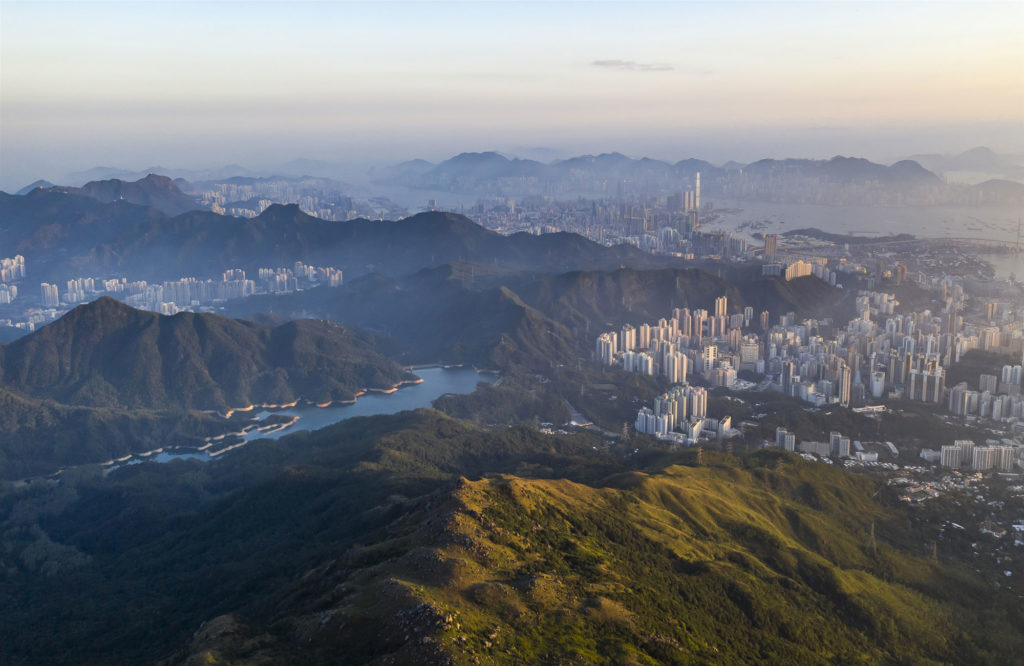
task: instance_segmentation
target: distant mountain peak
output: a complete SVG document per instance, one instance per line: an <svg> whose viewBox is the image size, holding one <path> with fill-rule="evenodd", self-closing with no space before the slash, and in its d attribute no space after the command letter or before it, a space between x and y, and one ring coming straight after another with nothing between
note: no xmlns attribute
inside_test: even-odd
<svg viewBox="0 0 1024 666"><path fill-rule="evenodd" d="M986 159L996 158L996 153L988 147L983 146L979 146L965 151L956 156L959 158L988 158Z"/></svg>
<svg viewBox="0 0 1024 666"><path fill-rule="evenodd" d="M104 295L92 301L77 305L55 322L65 327L69 326L74 327L85 321L92 321L96 319L105 320L130 318L149 319L157 317L156 313L134 308L121 301L109 296Z"/></svg>
<svg viewBox="0 0 1024 666"><path fill-rule="evenodd" d="M142 184L142 183L167 189L176 189L173 180L167 176L154 173L149 173L148 175L136 182Z"/></svg>
<svg viewBox="0 0 1024 666"><path fill-rule="evenodd" d="M18 190L15 194L18 195L25 195L37 189L46 189L54 187L56 186L54 184L46 180L40 179Z"/></svg>
<svg viewBox="0 0 1024 666"><path fill-rule="evenodd" d="M273 203L264 210L264 214L269 213L291 212L294 213L299 212L299 213L303 212L297 203Z"/></svg>
<svg viewBox="0 0 1024 666"><path fill-rule="evenodd" d="M494 151L486 151L484 152L464 152L457 155L450 159L449 162L470 162L497 161L506 162L510 161L506 156Z"/></svg>
<svg viewBox="0 0 1024 666"><path fill-rule="evenodd" d="M270 221L304 222L318 219L302 210L298 204L294 203L283 204L275 203L269 206L258 216L255 219L265 222Z"/></svg>
<svg viewBox="0 0 1024 666"><path fill-rule="evenodd" d="M195 201L180 190L170 177L152 173L136 181L126 181L115 178L88 182L80 188L68 187L54 188L67 193L78 194L106 203L121 201L152 207L167 215L177 215L188 211L201 209Z"/></svg>
<svg viewBox="0 0 1024 666"><path fill-rule="evenodd" d="M101 310L110 308L129 311L135 311L135 309L121 301L110 296L104 295L92 301L78 306L71 311L78 310L87 310L92 309Z"/></svg>

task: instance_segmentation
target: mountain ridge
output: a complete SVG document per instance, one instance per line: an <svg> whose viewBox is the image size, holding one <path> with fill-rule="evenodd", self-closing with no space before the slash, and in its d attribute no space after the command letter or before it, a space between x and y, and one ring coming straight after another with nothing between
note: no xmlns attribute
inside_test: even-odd
<svg viewBox="0 0 1024 666"><path fill-rule="evenodd" d="M392 415L353 419L322 430L248 445L234 454L233 465L140 465L69 485L55 511L25 501L14 515L0 514L6 564L16 573L0 634L1 643L24 661L68 655L94 663L336 664L340 653L348 663L637 663L916 663L1011 663L1023 642L1012 595L985 585L967 566L924 556L920 522L878 481L780 451L764 450L743 455L637 448L633 454L603 446L597 434L547 435L526 427L482 430L426 409Z"/></svg>
<svg viewBox="0 0 1024 666"><path fill-rule="evenodd" d="M340 223L321 220L303 212L295 205L273 204L255 218L235 218L197 210L169 217L154 209L119 200L105 204L74 191L36 190L24 196L0 194L0 226L12 248L37 267L39 279L56 281L82 275L129 274L133 279L168 280L190 274L205 277L220 275L227 268L241 267L251 271L267 266L291 266L294 262L341 267L351 277L378 271L401 274L456 261L468 261L523 270L553 270L594 266L610 268L625 264L646 266L667 264L671 259L657 258L629 246L606 247L575 234L562 233L537 236L523 233L505 237L455 213L425 212L395 221L354 220Z"/></svg>
<svg viewBox="0 0 1024 666"><path fill-rule="evenodd" d="M141 179L131 182L114 178L100 181L91 181L80 187L56 186L47 189L67 194L79 194L104 203L123 201L153 208L166 215L173 216L201 208L196 201L184 194L169 177L150 173Z"/></svg>
<svg viewBox="0 0 1024 666"><path fill-rule="evenodd" d="M413 377L343 327L323 321L298 320L273 327L207 314L180 313L171 317L137 310L108 297L77 307L53 323L0 348L0 386L31 397L53 399L64 404L96 407L225 410L256 404L283 404L301 400L317 403L351 399L363 388L388 389Z"/></svg>

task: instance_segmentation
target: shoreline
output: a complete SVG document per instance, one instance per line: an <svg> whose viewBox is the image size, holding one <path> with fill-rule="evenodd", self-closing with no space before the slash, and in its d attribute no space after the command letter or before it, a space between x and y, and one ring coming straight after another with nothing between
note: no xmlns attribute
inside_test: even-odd
<svg viewBox="0 0 1024 666"><path fill-rule="evenodd" d="M486 369L480 368L474 365L463 363L455 364L431 363L429 364L405 366L405 370L412 371L422 369L432 369L439 368L444 370L464 368L470 368L479 374L487 374L500 375L501 371L497 369Z"/></svg>
<svg viewBox="0 0 1024 666"><path fill-rule="evenodd" d="M351 400L333 400L322 403L315 403L307 399L299 398L289 403L279 404L251 404L247 406L230 408L225 412L214 410L204 410L208 413L216 414L226 419L230 419L236 412L251 412L257 409L269 411L287 409L297 406L300 402L309 407L325 408L337 404L343 405L355 404L358 398L370 392L389 394L393 393L404 386L422 384L424 379L417 377L412 380L402 380L388 388L363 388L356 392Z"/></svg>
<svg viewBox="0 0 1024 666"><path fill-rule="evenodd" d="M206 438L203 445L195 450L203 452L212 458L226 452L244 445L251 441L244 438L254 430L258 431L262 434L270 434L282 431L293 426L300 421L301 417L295 416L286 423L280 423L267 426L259 426L259 420L247 425L237 432L225 433L215 436ZM301 402L304 406L322 409L337 405L342 406L357 404L358 398L369 393L392 394L405 386L422 384L425 379L418 377L414 379L402 380L388 388L364 388L355 393L351 400L334 400L321 403L316 403L301 398L283 405L271 405L265 404L257 406L262 410L269 411L288 409L297 406ZM242 440L217 451L208 451L215 442L226 440L233 437L242 438ZM247 412L256 410L257 405L250 405L246 407L229 409L225 418L236 412Z"/></svg>
<svg viewBox="0 0 1024 666"><path fill-rule="evenodd" d="M223 434L206 438L204 445L195 450L207 453L211 458L243 445L251 441L243 438L254 429L260 430L262 434L269 434L281 431L293 426L301 419L296 416L287 423L261 427L256 422L243 427L241 431ZM335 400L322 403L316 403L303 399L298 399L286 405L259 405L261 410L287 409L295 406L302 402L305 406L323 409L336 405L343 406L356 404L359 398L370 393L389 395L395 393L403 387L422 384L425 380L419 376L412 379L402 380L388 388L364 388L356 392L351 400ZM500 375L500 370L481 369L465 364L446 365L442 364L432 364L419 366L405 366L406 370L442 368L443 370L470 367L478 374ZM227 439L230 437L239 437L244 439L214 453L207 450L216 442ZM227 413L232 414L238 411L246 412L255 410L255 404L247 407L230 409Z"/></svg>

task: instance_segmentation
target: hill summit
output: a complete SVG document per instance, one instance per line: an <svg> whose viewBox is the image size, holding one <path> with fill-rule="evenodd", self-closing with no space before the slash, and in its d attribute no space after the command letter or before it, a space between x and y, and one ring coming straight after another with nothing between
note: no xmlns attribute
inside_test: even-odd
<svg viewBox="0 0 1024 666"><path fill-rule="evenodd" d="M274 327L208 314L181 313L168 317L135 309L107 296L73 309L61 319L0 349L0 385L13 391L75 405L161 409L226 409L254 404L283 404L301 399L317 403L352 399L363 388L389 389L401 381L415 379L396 364L374 351L371 345L343 326L324 321L298 320Z"/></svg>
<svg viewBox="0 0 1024 666"><path fill-rule="evenodd" d="M60 186L49 188L63 193L78 194L105 203L123 201L155 209L166 215L173 216L201 208L195 200L183 193L169 177L151 173L135 182L121 180L116 178L89 182L79 188Z"/></svg>

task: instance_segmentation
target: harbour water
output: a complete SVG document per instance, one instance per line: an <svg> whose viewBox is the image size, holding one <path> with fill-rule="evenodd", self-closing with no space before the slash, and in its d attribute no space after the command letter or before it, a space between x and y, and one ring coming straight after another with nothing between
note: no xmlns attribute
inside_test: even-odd
<svg viewBox="0 0 1024 666"><path fill-rule="evenodd" d="M997 279L1003 280L1013 278L1017 281L1024 280L1024 254L1004 253L1006 254L985 254L980 256L993 265Z"/></svg>
<svg viewBox="0 0 1024 666"><path fill-rule="evenodd" d="M780 234L797 229L814 227L830 233L861 235L872 237L904 233L926 238L951 237L962 237L1015 242L1019 219L1022 213L1019 207L975 206L863 206L852 205L838 206L741 201L714 200L715 211L721 213L717 219L703 228L708 231L730 231L749 238L754 232Z"/></svg>

